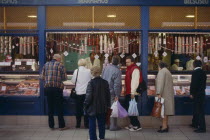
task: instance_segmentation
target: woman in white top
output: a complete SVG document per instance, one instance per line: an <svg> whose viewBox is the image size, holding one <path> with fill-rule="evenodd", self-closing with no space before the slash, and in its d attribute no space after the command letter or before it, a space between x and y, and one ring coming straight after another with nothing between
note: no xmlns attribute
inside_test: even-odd
<svg viewBox="0 0 210 140"><path fill-rule="evenodd" d="M81 124L81 119L84 114L83 109L83 105L86 95L86 90L88 83L91 79L91 77L92 77L89 69L85 68L86 64L86 60L84 59L80 59L78 62L78 64L79 68L74 71L73 76L71 81L75 84L76 82L76 95L77 93L76 102L76 118L77 122L76 124L76 128L80 128ZM89 127L88 120L88 116L84 116L84 124L85 128L87 128ZM78 71L78 75L77 77L77 73ZM77 78L77 82L76 80Z"/></svg>

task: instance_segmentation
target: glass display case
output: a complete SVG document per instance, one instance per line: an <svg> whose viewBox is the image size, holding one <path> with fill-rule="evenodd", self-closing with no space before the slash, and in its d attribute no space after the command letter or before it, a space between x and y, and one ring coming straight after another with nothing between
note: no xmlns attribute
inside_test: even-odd
<svg viewBox="0 0 210 140"><path fill-rule="evenodd" d="M38 49L38 37L36 36L0 36L0 70L1 72L18 71L38 71L39 67L37 66L39 65L38 58L39 54Z"/></svg>
<svg viewBox="0 0 210 140"><path fill-rule="evenodd" d="M169 70L174 71L192 71L193 69L193 64L194 60L201 60L203 63L203 68L206 72L210 70L210 34L208 33L186 32L164 32L166 33L160 32L153 33L149 33L149 37L148 56L148 69L149 71L154 70L158 71L158 63L161 61L167 63Z"/></svg>
<svg viewBox="0 0 210 140"><path fill-rule="evenodd" d="M0 96L39 96L40 94L39 77L39 75L8 75L0 74Z"/></svg>
<svg viewBox="0 0 210 140"><path fill-rule="evenodd" d="M174 89L174 94L178 96L186 96L190 95L190 89L191 75L187 75L187 74L185 75L172 75L173 79ZM149 96L154 96L156 94L155 87L155 83L156 75L148 75L148 88L147 92ZM207 75L206 93L206 95L210 95L210 75Z"/></svg>
<svg viewBox="0 0 210 140"><path fill-rule="evenodd" d="M65 97L69 97L69 96L71 92L72 88L76 87L75 86L71 81L73 75L67 75L68 79L68 80L64 82L64 86L63 95ZM125 96L125 75L122 75L122 89L121 96Z"/></svg>

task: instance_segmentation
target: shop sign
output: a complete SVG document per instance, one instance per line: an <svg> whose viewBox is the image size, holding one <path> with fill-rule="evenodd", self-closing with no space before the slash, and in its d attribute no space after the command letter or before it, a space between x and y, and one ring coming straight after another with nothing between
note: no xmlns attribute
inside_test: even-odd
<svg viewBox="0 0 210 140"><path fill-rule="evenodd" d="M202 5L209 4L209 0L184 0L184 4L191 5Z"/></svg>
<svg viewBox="0 0 210 140"><path fill-rule="evenodd" d="M79 3L84 4L108 4L109 2L109 0L78 0Z"/></svg>
<svg viewBox="0 0 210 140"><path fill-rule="evenodd" d="M18 0L0 0L0 4L18 4Z"/></svg>

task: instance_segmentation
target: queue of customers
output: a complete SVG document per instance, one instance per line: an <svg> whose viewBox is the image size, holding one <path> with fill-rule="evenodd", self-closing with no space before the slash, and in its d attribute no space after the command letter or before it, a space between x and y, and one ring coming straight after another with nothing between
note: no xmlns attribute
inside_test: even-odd
<svg viewBox="0 0 210 140"><path fill-rule="evenodd" d="M121 78L122 74L118 66L120 59L118 56L113 56L112 62L104 67L102 73L100 67L94 65L89 69L86 68L87 61L81 58L78 62L78 69L75 70L71 81L76 85L76 92L77 96L75 100L76 102L76 128L81 128L81 119L84 115L84 126L89 129L90 140L97 140L96 131L96 119L98 123L99 133L99 139L105 139L105 129L109 129L111 131L116 131L121 129L117 123L117 118L110 118L110 123L106 123L106 113L113 103L118 100L122 90L122 82ZM54 120L53 118L55 109L57 109L59 128L61 131L69 128L65 126L65 122L63 116L63 90L64 86L63 81L67 80L66 71L63 64L60 62L61 58L60 54L55 54L52 61L46 63L42 70L41 77L44 81L44 92L47 97L48 105L49 128L54 129ZM195 72L192 76L191 91L191 98L193 98L194 104L194 113L191 127L196 128L195 132L206 132L204 113L204 98L205 92L206 76L201 67L202 63L198 60L194 61ZM164 116L162 119L162 125L158 131L160 133L164 133L169 131L168 120L168 116L173 116L175 111L174 106L174 98L173 81L172 76L165 63L160 61L159 66L159 71L156 80L156 92L158 98L164 98ZM125 80L125 109L128 111L130 100L135 99L138 103L138 93L136 92L139 85L143 80L141 69L136 65L133 57L129 55L126 59L126 67L127 65ZM131 124L124 128L133 131L140 131L142 128L137 116L129 116L130 123Z"/></svg>

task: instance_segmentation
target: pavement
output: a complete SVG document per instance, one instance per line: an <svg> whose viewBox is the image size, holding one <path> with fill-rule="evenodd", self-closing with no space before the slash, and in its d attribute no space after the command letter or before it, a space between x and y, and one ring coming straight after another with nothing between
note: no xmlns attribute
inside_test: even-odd
<svg viewBox="0 0 210 140"><path fill-rule="evenodd" d="M62 131L49 129L47 126L25 125L0 125L0 140L88 140L88 129L82 129L84 128L79 129L71 128L67 130ZM192 128L191 128L187 126L170 126L170 129L168 133L157 133L157 128L144 128L140 131L136 132L131 132L127 130L123 129L119 131L112 131L106 130L106 136L105 140L210 140L210 126L207 127L207 132L205 133L194 133Z"/></svg>

